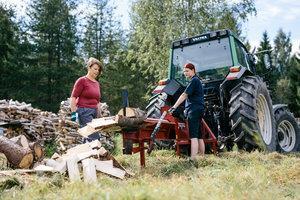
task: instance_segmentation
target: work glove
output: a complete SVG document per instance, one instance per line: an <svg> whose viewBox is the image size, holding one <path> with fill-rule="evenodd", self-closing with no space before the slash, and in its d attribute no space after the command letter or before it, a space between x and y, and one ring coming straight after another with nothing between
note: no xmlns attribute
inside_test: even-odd
<svg viewBox="0 0 300 200"><path fill-rule="evenodd" d="M177 108L172 107L168 110L168 114L169 112L172 116L173 114L176 109Z"/></svg>
<svg viewBox="0 0 300 200"><path fill-rule="evenodd" d="M71 121L77 122L78 120L77 121L78 117L78 113L76 112L72 112L71 115Z"/></svg>

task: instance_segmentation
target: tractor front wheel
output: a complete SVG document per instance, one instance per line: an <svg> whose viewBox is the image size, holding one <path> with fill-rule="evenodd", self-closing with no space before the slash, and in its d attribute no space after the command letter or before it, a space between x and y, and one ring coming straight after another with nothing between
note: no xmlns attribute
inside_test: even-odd
<svg viewBox="0 0 300 200"><path fill-rule="evenodd" d="M230 112L229 116L231 121L231 129L235 135L235 141L237 144L239 149L243 149L249 151L256 149L272 151L276 151L277 134L276 134L274 115L272 109L272 102L266 85L260 77L254 76L247 76L242 79L240 83L233 88L230 92L231 94L231 98L229 102L230 106Z"/></svg>
<svg viewBox="0 0 300 200"><path fill-rule="evenodd" d="M149 103L146 108L147 116L147 117L154 118L160 118L161 114L161 108L166 105L167 94L163 92L164 93L157 94L153 96L149 99Z"/></svg>

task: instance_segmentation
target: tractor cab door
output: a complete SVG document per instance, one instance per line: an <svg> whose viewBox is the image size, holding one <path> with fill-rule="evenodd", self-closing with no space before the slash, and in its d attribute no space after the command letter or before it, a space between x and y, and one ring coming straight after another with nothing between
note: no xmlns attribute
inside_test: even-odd
<svg viewBox="0 0 300 200"><path fill-rule="evenodd" d="M237 60L238 64L246 68L250 71L255 74L255 68L253 64L254 63L250 61L250 55L243 44L239 41L235 39L235 48L237 56Z"/></svg>

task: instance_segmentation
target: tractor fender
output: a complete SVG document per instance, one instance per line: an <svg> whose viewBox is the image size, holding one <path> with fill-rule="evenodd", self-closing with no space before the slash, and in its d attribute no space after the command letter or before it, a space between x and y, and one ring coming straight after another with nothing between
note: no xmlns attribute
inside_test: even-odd
<svg viewBox="0 0 300 200"><path fill-rule="evenodd" d="M250 76L255 75L245 67L241 66L237 67L231 67L236 69L231 70L230 68L230 71L226 77L226 80L236 80L248 75L252 75Z"/></svg>
<svg viewBox="0 0 300 200"><path fill-rule="evenodd" d="M282 108L287 109L288 109L288 105L286 104L277 104L273 105L273 113L276 113L277 110Z"/></svg>

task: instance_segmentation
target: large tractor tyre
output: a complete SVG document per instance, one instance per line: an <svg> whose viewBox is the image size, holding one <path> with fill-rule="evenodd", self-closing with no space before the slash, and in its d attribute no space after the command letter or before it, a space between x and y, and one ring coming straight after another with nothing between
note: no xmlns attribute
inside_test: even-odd
<svg viewBox="0 0 300 200"><path fill-rule="evenodd" d="M255 149L274 151L276 150L277 136L276 131L276 126L273 112L272 107L272 102L266 85L260 77L254 76L248 76L243 78L241 82L237 85L230 91L231 95L231 98L229 102L230 108L230 112L229 117L231 121L231 129L235 136L235 141L239 149L242 149L247 151L251 151Z"/></svg>
<svg viewBox="0 0 300 200"><path fill-rule="evenodd" d="M165 106L167 97L167 94L163 92L164 93L157 94L150 98L149 101L150 102L146 108L147 116L147 117L154 118L160 118L161 114L161 107Z"/></svg>
<svg viewBox="0 0 300 200"><path fill-rule="evenodd" d="M300 129L298 124L292 113L290 112L285 108L279 108L281 109L277 109L274 113L277 125L278 142L277 149L280 152L287 153L300 151Z"/></svg>

